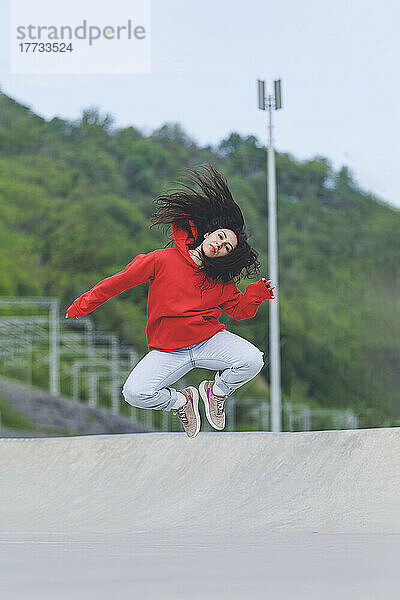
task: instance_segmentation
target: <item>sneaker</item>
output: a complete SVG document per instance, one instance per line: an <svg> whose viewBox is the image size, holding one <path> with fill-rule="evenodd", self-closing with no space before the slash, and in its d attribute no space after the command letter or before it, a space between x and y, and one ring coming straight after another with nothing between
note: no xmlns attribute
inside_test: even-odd
<svg viewBox="0 0 400 600"><path fill-rule="evenodd" d="M199 388L200 394L204 403L206 415L209 422L212 427L218 430L223 430L225 426L225 402L228 397L227 395L222 397L214 395L212 392L214 381L206 381L201 382Z"/></svg>
<svg viewBox="0 0 400 600"><path fill-rule="evenodd" d="M199 397L197 389L191 386L178 391L186 396L187 400L186 404L182 407L178 409L173 409L172 411L174 415L178 415L181 420L186 433L189 438L193 438L199 433L201 421L198 406Z"/></svg>

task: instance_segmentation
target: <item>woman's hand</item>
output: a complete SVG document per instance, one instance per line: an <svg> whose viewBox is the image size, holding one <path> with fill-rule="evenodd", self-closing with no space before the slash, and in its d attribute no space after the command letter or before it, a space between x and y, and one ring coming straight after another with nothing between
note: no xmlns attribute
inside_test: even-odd
<svg viewBox="0 0 400 600"><path fill-rule="evenodd" d="M269 291L273 294L273 290L274 290L276 286L271 286L271 280L265 280L267 279L263 277L262 279L265 283Z"/></svg>

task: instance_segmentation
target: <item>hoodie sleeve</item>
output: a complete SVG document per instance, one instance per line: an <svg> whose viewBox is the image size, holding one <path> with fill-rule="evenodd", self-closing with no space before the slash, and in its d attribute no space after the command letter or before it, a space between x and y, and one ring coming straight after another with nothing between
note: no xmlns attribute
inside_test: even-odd
<svg viewBox="0 0 400 600"><path fill-rule="evenodd" d="M233 316L235 320L239 320L253 317L257 312L258 308L264 300L275 298L268 288L264 280L260 278L259 282L255 282L248 285L244 293L243 293L237 288L236 283L232 282L227 285L229 298L219 305L224 312Z"/></svg>
<svg viewBox="0 0 400 600"><path fill-rule="evenodd" d="M126 266L124 270L113 275L97 283L94 287L77 298L67 310L68 317L72 318L89 313L112 297L116 296L125 290L132 288L147 281L155 276L155 260L157 250L146 254L141 254L137 256Z"/></svg>

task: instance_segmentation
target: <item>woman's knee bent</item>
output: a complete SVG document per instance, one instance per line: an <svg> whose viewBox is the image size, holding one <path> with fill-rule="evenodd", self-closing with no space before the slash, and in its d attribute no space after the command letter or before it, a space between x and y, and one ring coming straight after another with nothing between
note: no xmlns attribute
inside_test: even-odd
<svg viewBox="0 0 400 600"><path fill-rule="evenodd" d="M245 359L244 367L251 372L253 377L259 373L262 369L264 365L264 353L257 350L257 352L252 353L251 356L246 356Z"/></svg>
<svg viewBox="0 0 400 600"><path fill-rule="evenodd" d="M144 390L135 386L130 383L126 382L122 389L122 393L126 402L132 406L139 408L149 408L149 400L155 393L152 391L148 393L144 392Z"/></svg>

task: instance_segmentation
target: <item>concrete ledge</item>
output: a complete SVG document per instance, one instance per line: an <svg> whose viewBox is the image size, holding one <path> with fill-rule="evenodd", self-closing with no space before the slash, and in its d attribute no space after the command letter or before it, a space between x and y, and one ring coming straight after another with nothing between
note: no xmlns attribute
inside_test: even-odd
<svg viewBox="0 0 400 600"><path fill-rule="evenodd" d="M177 516L184 531L247 532L285 531L339 533L400 533L400 428L355 430L273 434L267 432L231 433L201 433L192 441L183 433L158 433L90 436L65 438L1 439L0 444L0 521L2 533L42 532L63 534L100 533L167 532L176 527Z"/></svg>

